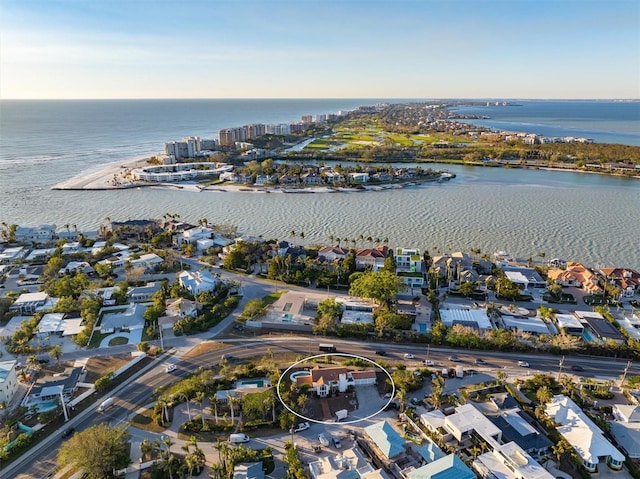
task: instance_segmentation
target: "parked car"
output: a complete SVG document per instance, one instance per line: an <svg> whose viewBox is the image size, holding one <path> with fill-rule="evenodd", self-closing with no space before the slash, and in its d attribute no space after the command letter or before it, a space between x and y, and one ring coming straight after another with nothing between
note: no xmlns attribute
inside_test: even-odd
<svg viewBox="0 0 640 479"><path fill-rule="evenodd" d="M414 355L409 353L405 353L404 355L404 359L414 359L415 357Z"/></svg>
<svg viewBox="0 0 640 479"><path fill-rule="evenodd" d="M329 442L324 433L320 433L322 434L319 434L318 439L321 444L322 445L326 447L330 446L329 445Z"/></svg>
<svg viewBox="0 0 640 479"><path fill-rule="evenodd" d="M232 444L245 443L250 441L250 437L248 435L241 433L238 433L234 434L230 434L229 438L229 442Z"/></svg>
<svg viewBox="0 0 640 479"><path fill-rule="evenodd" d="M50 359L48 358L38 358L38 363L41 364L48 364L50 361Z"/></svg>
<svg viewBox="0 0 640 479"><path fill-rule="evenodd" d="M410 401L412 405L416 405L416 406L420 404L420 400L416 398L411 398L411 400Z"/></svg>
<svg viewBox="0 0 640 479"><path fill-rule="evenodd" d="M62 434L62 436L63 438L67 438L73 435L75 431L76 430L72 427L65 429Z"/></svg>
<svg viewBox="0 0 640 479"><path fill-rule="evenodd" d="M168 373L170 373L176 370L176 366L175 364L171 364L165 368L165 371Z"/></svg>
<svg viewBox="0 0 640 479"><path fill-rule="evenodd" d="M300 423L294 428L294 432L300 432L306 430L310 428L310 426L309 422L302 422L304 423Z"/></svg>
<svg viewBox="0 0 640 479"><path fill-rule="evenodd" d="M571 368L572 371L576 371L577 372L583 371L583 367L579 365L572 365Z"/></svg>
<svg viewBox="0 0 640 479"><path fill-rule="evenodd" d="M454 355L450 355L448 359L453 362L460 362L461 360L460 358Z"/></svg>
<svg viewBox="0 0 640 479"><path fill-rule="evenodd" d="M341 447L341 443L340 439L336 437L332 437L332 440L333 444L336 449L340 449Z"/></svg>
<svg viewBox="0 0 640 479"><path fill-rule="evenodd" d="M518 366L527 368L529 367L529 363L525 361L518 361Z"/></svg>
<svg viewBox="0 0 640 479"><path fill-rule="evenodd" d="M385 411L394 410L398 410L399 408L399 404L395 401L391 401L382 409Z"/></svg>

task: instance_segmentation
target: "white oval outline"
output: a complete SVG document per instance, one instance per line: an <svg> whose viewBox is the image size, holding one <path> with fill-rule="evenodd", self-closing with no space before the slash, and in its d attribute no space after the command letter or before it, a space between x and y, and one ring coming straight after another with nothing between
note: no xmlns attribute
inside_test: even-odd
<svg viewBox="0 0 640 479"><path fill-rule="evenodd" d="M281 374L276 386L276 390L277 396L283 406L290 412L296 416L301 418L309 422L320 424L346 424L354 424L371 418L379 414L394 400L396 389L395 384L389 371L371 359L357 355L345 353L327 353L307 357L297 361L290 366ZM319 420L307 417L291 409L282 399L279 388L282 380L293 367L305 361L328 356L335 356L350 357L364 360L381 369L388 377L392 387L391 396L389 400L381 409L366 417L357 419L352 421L338 422L319 421Z"/></svg>

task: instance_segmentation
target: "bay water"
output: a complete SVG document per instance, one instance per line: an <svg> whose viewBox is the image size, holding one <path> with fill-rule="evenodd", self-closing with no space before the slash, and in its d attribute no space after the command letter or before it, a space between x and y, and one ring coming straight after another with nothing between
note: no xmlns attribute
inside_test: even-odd
<svg viewBox="0 0 640 479"><path fill-rule="evenodd" d="M218 129L252 123L292 122L304 114L330 113L378 102L378 100L147 100L95 101L0 101L0 221L25 225L45 223L77 225L78 229L95 229L106 221L160 217L166 213L177 213L190 222L206 217L210 222L237 225L239 232L267 238L292 239L298 242L303 231L305 244L329 243L330 236L356 240L359 247L369 244L359 236L386 239L393 247L417 247L432 253L478 248L487 253L503 249L523 259L544 252L545 256L585 262L589 265L629 267L640 270L640 181L585 173L437 165L421 165L447 169L458 176L449 182L425 184L407 188L365 192L305 194L183 191L156 187L113 191L52 191L51 186L83 172L97 170L106 164L161 152L163 143L194 134L206 138L216 137ZM613 118L607 129L633 137L634 119ZM593 136L575 131L572 136Z"/></svg>

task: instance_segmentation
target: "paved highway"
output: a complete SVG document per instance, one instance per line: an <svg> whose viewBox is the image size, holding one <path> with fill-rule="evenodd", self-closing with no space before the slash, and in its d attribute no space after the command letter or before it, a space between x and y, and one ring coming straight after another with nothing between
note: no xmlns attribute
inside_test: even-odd
<svg viewBox="0 0 640 479"><path fill-rule="evenodd" d="M98 413L93 406L72 418L66 427L74 426L76 430L82 430L106 420L113 424L125 422L136 409L153 401L153 391L160 386L167 386L178 377L185 377L201 366L207 367L218 363L223 354L241 358L265 355L270 348L274 354L285 353L294 353L302 356L319 354L318 343L325 340L314 337L301 337L285 335L252 339L219 339L228 347L205 353L198 357L185 360L175 357L153 362L149 369L109 394L117 399L115 404L104 413ZM437 367L451 367L457 365L491 374L503 369L510 377L529 375L539 371L554 374L559 371L559 357L553 356L490 352L466 352L442 348L428 348L428 359L433 361ZM427 347L412 345L387 345L346 340L330 340L340 352L359 355L372 359L405 363L409 366L420 366L422 360L427 359ZM23 457L0 472L0 477L38 478L47 476L56 466L55 456L61 443L60 434L55 434L44 440ZM607 379L615 379L621 377L627 362L613 359L571 357L564 362L563 372ZM164 370L167 362L176 363L177 370L168 375ZM632 365L628 374L633 375L640 374L638 366ZM570 369L573 364L583 367L583 372L574 373ZM526 360L530 368L517 367L517 360ZM414 354L415 359L404 360L404 353ZM455 363L448 358L454 354L461 360ZM473 364L478 357L484 360L485 364ZM385 350L385 357L375 355L380 350Z"/></svg>

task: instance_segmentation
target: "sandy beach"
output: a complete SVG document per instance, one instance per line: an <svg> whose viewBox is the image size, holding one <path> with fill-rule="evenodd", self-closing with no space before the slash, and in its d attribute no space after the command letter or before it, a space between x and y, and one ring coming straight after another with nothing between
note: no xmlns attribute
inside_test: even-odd
<svg viewBox="0 0 640 479"><path fill-rule="evenodd" d="M124 175L126 171L136 168L142 167L146 165L149 157L131 159L126 161L108 165L103 169L99 171L80 175L55 185L52 189L59 190L103 190L129 188L140 186L142 184L132 183L124 180Z"/></svg>

